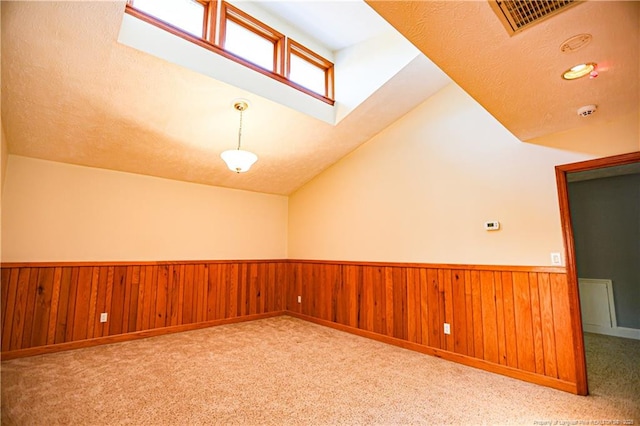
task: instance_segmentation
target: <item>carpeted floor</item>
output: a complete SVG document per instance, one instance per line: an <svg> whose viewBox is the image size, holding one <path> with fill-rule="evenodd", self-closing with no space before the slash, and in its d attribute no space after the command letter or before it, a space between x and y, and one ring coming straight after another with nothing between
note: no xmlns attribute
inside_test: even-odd
<svg viewBox="0 0 640 426"><path fill-rule="evenodd" d="M575 424L640 424L640 341L587 334L587 358L592 396L582 397L504 377L338 331L286 316L273 318L78 350L1 362L2 425L103 425L120 424L143 425L236 424L240 425L427 424L536 424L571 421ZM614 357L602 354L612 350Z"/></svg>

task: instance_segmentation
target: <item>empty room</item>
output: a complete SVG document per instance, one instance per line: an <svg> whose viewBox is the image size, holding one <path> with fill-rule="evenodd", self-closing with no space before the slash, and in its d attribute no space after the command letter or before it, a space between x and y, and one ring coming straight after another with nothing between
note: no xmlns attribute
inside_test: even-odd
<svg viewBox="0 0 640 426"><path fill-rule="evenodd" d="M132 0L126 1L0 1L1 25L1 415L2 425L219 424L265 425L402 424L639 424L640 412L640 1L367 1Z"/></svg>

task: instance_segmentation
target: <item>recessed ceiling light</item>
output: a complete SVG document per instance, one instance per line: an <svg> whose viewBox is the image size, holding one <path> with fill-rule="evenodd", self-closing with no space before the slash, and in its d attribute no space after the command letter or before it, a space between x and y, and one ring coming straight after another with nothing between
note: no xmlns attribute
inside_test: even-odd
<svg viewBox="0 0 640 426"><path fill-rule="evenodd" d="M590 74L594 71L597 65L596 63L591 62L589 63L585 63L576 65L571 68L567 70L562 74L562 78L568 80L572 80L580 78Z"/></svg>

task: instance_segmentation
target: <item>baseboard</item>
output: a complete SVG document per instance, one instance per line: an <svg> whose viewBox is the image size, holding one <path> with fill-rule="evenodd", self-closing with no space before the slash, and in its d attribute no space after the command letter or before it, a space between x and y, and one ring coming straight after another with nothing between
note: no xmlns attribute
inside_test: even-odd
<svg viewBox="0 0 640 426"><path fill-rule="evenodd" d="M440 358L483 370L528 382L564 391L575 394L578 394L577 384L554 378L502 365L440 349L426 346L400 339L383 335L333 322L312 317L302 314L285 310L284 314L320 325L357 335L400 347Z"/></svg>
<svg viewBox="0 0 640 426"><path fill-rule="evenodd" d="M211 327L221 325L245 322L250 321L283 315L284 311L276 311L262 314L256 314L230 318L183 325L172 326L122 334L90 339L50 345L2 352L0 356L3 361L12 359L39 355L89 347L107 344L116 343L169 334Z"/></svg>
<svg viewBox="0 0 640 426"><path fill-rule="evenodd" d="M605 327L594 325L587 324L583 324L583 331L585 332L608 335L618 337L640 340L640 329L629 328L625 327Z"/></svg>

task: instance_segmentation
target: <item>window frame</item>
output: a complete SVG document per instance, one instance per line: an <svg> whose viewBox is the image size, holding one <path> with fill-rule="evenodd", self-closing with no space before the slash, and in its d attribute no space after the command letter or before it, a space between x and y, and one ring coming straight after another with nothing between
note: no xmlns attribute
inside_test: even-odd
<svg viewBox="0 0 640 426"><path fill-rule="evenodd" d="M237 56L225 48L227 35L226 29L227 25L227 20L231 21L256 35L272 43L273 47L273 69L268 71L278 75L283 75L284 65L284 56L282 53L284 49L285 39L284 35L234 6L223 0L221 7L219 23L219 47L231 54ZM256 66L253 62L245 58L239 57L241 59L249 62Z"/></svg>
<svg viewBox="0 0 640 426"><path fill-rule="evenodd" d="M334 95L334 64L301 44L294 41L236 7L223 0L193 0L204 5L202 37L196 36L174 25L135 7L135 0L126 0L125 13L130 15L208 50L274 79L332 106L335 104ZM259 36L264 38L274 43L274 71L268 70L224 49L224 44L226 37L226 23L228 19ZM319 94L289 79L290 61L291 53L320 68L325 70L325 94Z"/></svg>
<svg viewBox="0 0 640 426"><path fill-rule="evenodd" d="M188 37L200 40L212 42L213 38L208 36L215 33L215 25L217 18L217 6L218 0L191 0L204 6L201 36L199 37L167 21L161 19L135 7L135 0L127 0L125 12L145 21L153 24L167 31L180 36L186 35Z"/></svg>
<svg viewBox="0 0 640 426"><path fill-rule="evenodd" d="M320 95L330 99L334 99L334 64L328 60L297 42L289 38L287 41L287 49L286 56L287 58L286 77L292 84L299 86L306 91L315 92L291 80L290 81L291 61L291 57L295 56L322 70L324 73L324 79L325 93Z"/></svg>

